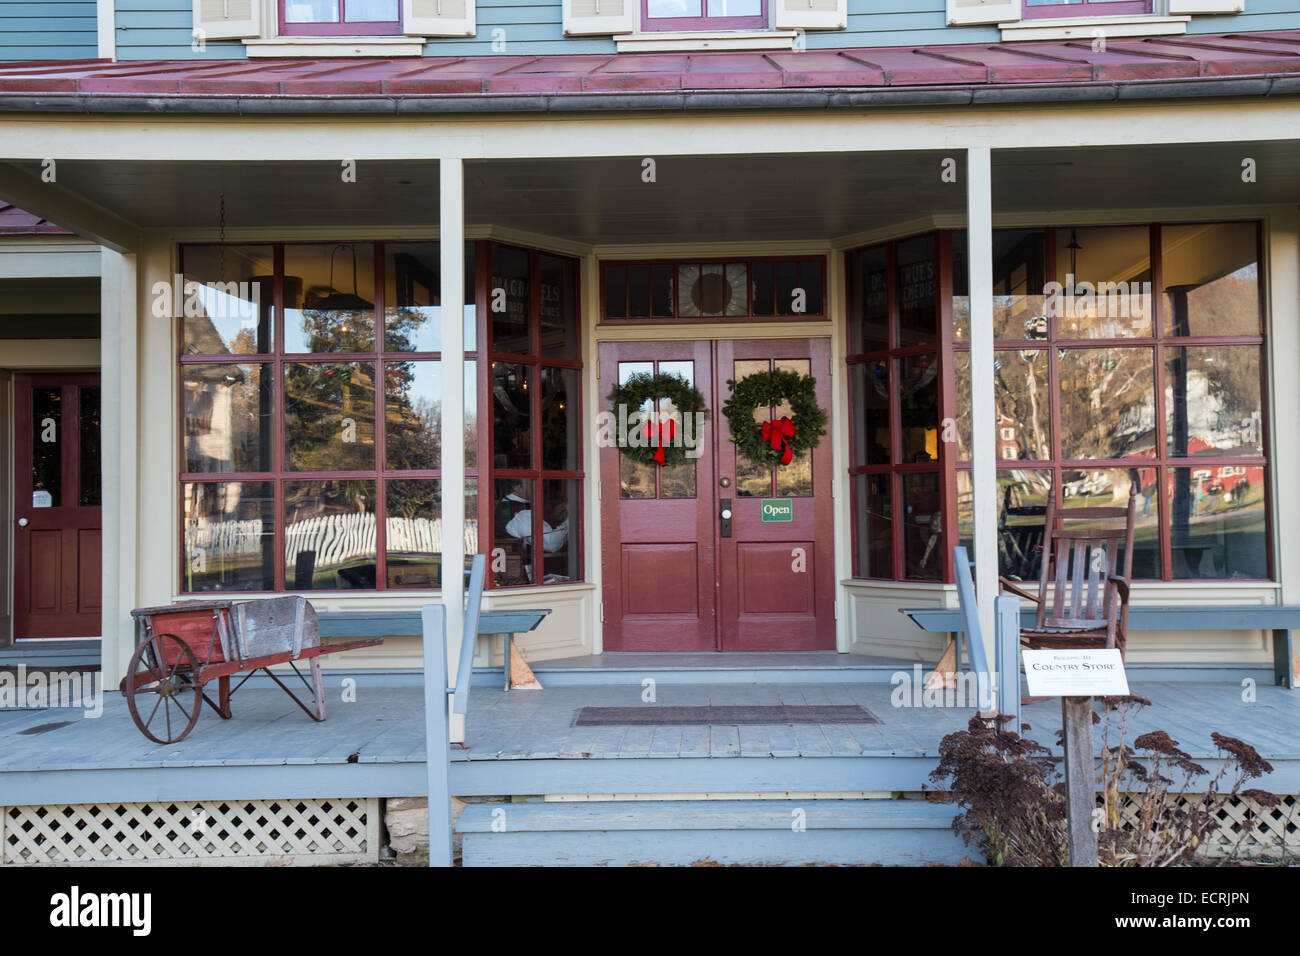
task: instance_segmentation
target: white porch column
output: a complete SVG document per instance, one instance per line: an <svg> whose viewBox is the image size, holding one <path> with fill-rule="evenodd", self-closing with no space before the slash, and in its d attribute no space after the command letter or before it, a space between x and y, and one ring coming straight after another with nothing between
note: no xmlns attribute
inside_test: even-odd
<svg viewBox="0 0 1300 956"><path fill-rule="evenodd" d="M995 394L994 389L994 337L993 333L991 151L986 145L967 149L968 203L967 227L970 311L970 353L973 513L976 596L987 661L995 661L994 604L998 592L997 515Z"/></svg>
<svg viewBox="0 0 1300 956"><path fill-rule="evenodd" d="M439 159L440 181L441 338L442 369L441 384L441 518L442 524L441 591L447 610L446 630L450 680L453 685L463 678L457 673L461 640L475 640L476 635L463 635L465 528L464 499L464 415L463 398L464 228L463 159L456 157ZM452 742L465 741L465 716L451 714L450 735Z"/></svg>
<svg viewBox="0 0 1300 956"><path fill-rule="evenodd" d="M136 606L137 448L137 255L101 249L101 470L103 565L102 580L102 676L105 689L114 689L122 678L135 644L130 610Z"/></svg>

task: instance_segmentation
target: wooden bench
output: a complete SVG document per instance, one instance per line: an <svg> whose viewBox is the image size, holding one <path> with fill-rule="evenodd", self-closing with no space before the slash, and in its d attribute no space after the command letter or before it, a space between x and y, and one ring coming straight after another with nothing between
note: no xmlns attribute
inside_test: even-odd
<svg viewBox="0 0 1300 956"><path fill-rule="evenodd" d="M1295 632L1300 630L1300 606L1278 605L1213 605L1149 606L1129 605L1128 631L1267 630L1272 632L1275 683L1289 689L1300 687L1300 651L1295 640ZM903 613L926 632L957 633L965 630L960 608L924 608L920 609L901 609ZM1021 627L1032 627L1035 620L1035 608L1021 608Z"/></svg>

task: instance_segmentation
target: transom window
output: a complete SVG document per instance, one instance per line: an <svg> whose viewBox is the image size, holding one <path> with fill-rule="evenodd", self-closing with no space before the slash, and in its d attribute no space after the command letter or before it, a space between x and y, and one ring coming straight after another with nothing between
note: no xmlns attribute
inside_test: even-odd
<svg viewBox="0 0 1300 956"><path fill-rule="evenodd" d="M401 33L401 0L279 0L280 34L285 36L302 35L378 35Z"/></svg>
<svg viewBox="0 0 1300 956"><path fill-rule="evenodd" d="M824 285L825 259L817 257L798 259L764 259L713 261L629 262L607 261L601 264L603 320L607 322L637 322L766 319L819 319L825 316Z"/></svg>
<svg viewBox="0 0 1300 956"><path fill-rule="evenodd" d="M765 0L641 0L643 7L643 29L650 31L670 31L760 29L767 26Z"/></svg>
<svg viewBox="0 0 1300 956"><path fill-rule="evenodd" d="M185 295L181 323L183 592L438 588L442 547L441 384L440 253L435 242L184 246ZM465 249L464 371L465 551L490 554L495 587L581 580L579 537L582 485L579 415L580 354L574 260L485 242L470 242Z"/></svg>

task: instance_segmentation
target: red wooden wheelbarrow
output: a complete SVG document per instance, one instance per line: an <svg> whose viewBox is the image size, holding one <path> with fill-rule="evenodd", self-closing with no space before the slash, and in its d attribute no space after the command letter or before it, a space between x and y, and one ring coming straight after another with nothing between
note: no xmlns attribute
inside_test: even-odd
<svg viewBox="0 0 1300 956"><path fill-rule="evenodd" d="M225 720L232 717L230 702L233 695L259 669L268 675L315 721L325 721L323 685L319 659L322 655L383 643L381 638L322 645L315 611L304 598L288 597L237 603L227 600L193 602L132 610L131 615L136 619L138 644L120 687L137 728L149 739L164 744L182 741L195 726L204 701ZM287 663L314 696L311 708L268 668ZM212 680L218 681L217 703L208 696L203 687ZM293 663L299 660L309 661L310 683ZM232 689L231 676L243 672L248 674Z"/></svg>

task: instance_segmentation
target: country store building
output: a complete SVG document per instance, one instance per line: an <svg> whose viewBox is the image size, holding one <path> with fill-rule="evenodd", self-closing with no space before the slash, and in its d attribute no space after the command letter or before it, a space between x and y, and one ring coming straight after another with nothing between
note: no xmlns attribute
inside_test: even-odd
<svg viewBox="0 0 1300 956"><path fill-rule="evenodd" d="M1300 604L1300 436L1300 7L1282 0L1097 0L1060 4L958 0L661 0L506 4L471 0L0 2L0 222L0 646L34 666L97 653L106 688L118 685L136 643L132 608L196 599L304 594L340 636L351 621L384 645L331 658L336 674L392 694L419 679L419 631L385 626L440 598L459 608L468 555L489 556L485 609L549 608L549 616L519 642L553 700L580 703L648 675L664 683L877 681L940 657L948 634L921 630L900 610L956 607L953 546L972 548L981 613L990 621L998 574L1033 579L1031 536L1046 508L1137 502L1133 607L1264 607ZM312 770L258 770L300 745L262 735L260 753L237 751L239 717L224 727L223 777L197 731L170 769L136 738L95 766L45 760L37 736L0 768L0 807L321 797L367 800L420 795L418 711L400 757L344 762L314 746ZM472 749L452 775L457 795L916 793L924 773L888 764L904 748L931 759L939 724L850 751L882 761L865 774L826 737L826 762L809 772L809 747L771 748L762 774L683 760L665 777L629 751L624 778L603 763L575 777L555 739L504 769L476 768L475 711L452 731ZM1287 628L1226 615L1204 624L1132 631L1126 652L1132 678L1200 688L1188 728L1237 700L1243 678L1273 696L1243 718L1274 748L1276 792L1300 794L1294 697L1297 665ZM681 375L709 411L694 455L660 466L603 439L601 412L618 413L610 393L637 373ZM787 464L757 465L738 450L722 406L745 376L784 370L807 376L826 434ZM482 638L475 663L500 667L501 643ZM455 612L447 624L453 664L463 635ZM318 738L352 719L337 704Z"/></svg>

